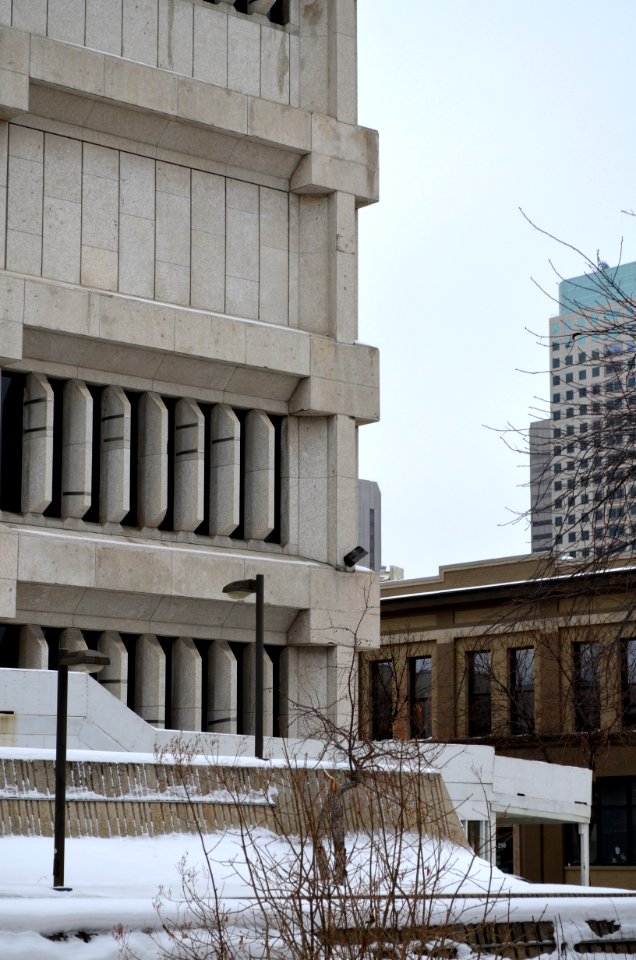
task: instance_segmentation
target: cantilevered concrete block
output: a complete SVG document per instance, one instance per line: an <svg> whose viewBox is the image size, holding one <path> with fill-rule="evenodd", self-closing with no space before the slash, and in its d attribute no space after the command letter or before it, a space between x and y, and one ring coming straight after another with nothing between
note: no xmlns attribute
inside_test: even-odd
<svg viewBox="0 0 636 960"><path fill-rule="evenodd" d="M22 511L26 513L42 513L52 500L53 436L53 391L45 376L38 374L28 374L25 381L23 421L22 504Z"/></svg>
<svg viewBox="0 0 636 960"><path fill-rule="evenodd" d="M64 387L63 400L62 495L61 513L63 517L72 517L81 518L89 508L91 503L93 399L85 384L79 381L67 381Z"/></svg>
<svg viewBox="0 0 636 960"><path fill-rule="evenodd" d="M207 731L215 733L236 733L237 727L237 661L229 645L226 641L217 640L212 643L209 650L208 669L208 702Z"/></svg>
<svg viewBox="0 0 636 960"><path fill-rule="evenodd" d="M18 666L22 669L48 669L48 662L49 658L48 645L44 637L41 627L32 625L25 625L20 628Z"/></svg>
<svg viewBox="0 0 636 960"><path fill-rule="evenodd" d="M175 409L174 510L174 529L180 531L194 531L204 519L204 416L198 405L193 400L179 399Z"/></svg>
<svg viewBox="0 0 636 960"><path fill-rule="evenodd" d="M229 535L238 526L240 519L240 422L230 406L220 404L215 406L212 412L211 435L210 502L210 534Z"/></svg>
<svg viewBox="0 0 636 960"><path fill-rule="evenodd" d="M138 502L138 522L140 527L157 527L164 518L168 503L168 451L168 411L160 396L155 393L144 393L141 398L139 408Z"/></svg>
<svg viewBox="0 0 636 960"><path fill-rule="evenodd" d="M248 733L254 733L255 683L255 657L256 647L254 643L246 648L243 658L243 730ZM270 657L265 650L263 668L263 692L264 696L263 711L263 731L265 736L272 736L273 732L273 665Z"/></svg>
<svg viewBox="0 0 636 960"><path fill-rule="evenodd" d="M134 701L135 711L150 724L161 728L165 727L165 701L166 679L165 654L156 636L147 633L137 638L135 656L135 690Z"/></svg>
<svg viewBox="0 0 636 960"><path fill-rule="evenodd" d="M124 643L118 633L111 631L106 631L100 634L98 642L98 650L110 658L110 664L102 669L98 675L99 682L122 703L127 703L128 679L128 654Z"/></svg>
<svg viewBox="0 0 636 960"><path fill-rule="evenodd" d="M261 411L250 411L246 417L245 464L245 539L265 539L274 528L275 486L275 432L273 424L267 415Z"/></svg>
<svg viewBox="0 0 636 960"><path fill-rule="evenodd" d="M100 522L120 522L130 510L130 444L131 406L123 390L118 387L109 386L102 392L101 432L100 501Z"/></svg>
<svg viewBox="0 0 636 960"><path fill-rule="evenodd" d="M174 729L192 731L201 730L202 689L202 660L194 641L190 638L181 637L176 639L173 646L172 661L172 708L171 725Z"/></svg>

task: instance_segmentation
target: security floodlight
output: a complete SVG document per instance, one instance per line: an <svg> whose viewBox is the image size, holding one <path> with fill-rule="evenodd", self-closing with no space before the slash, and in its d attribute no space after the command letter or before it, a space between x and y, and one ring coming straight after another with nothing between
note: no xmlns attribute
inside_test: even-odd
<svg viewBox="0 0 636 960"><path fill-rule="evenodd" d="M361 546L359 544L343 557L344 565L349 568L353 568L358 562L368 555L368 551Z"/></svg>

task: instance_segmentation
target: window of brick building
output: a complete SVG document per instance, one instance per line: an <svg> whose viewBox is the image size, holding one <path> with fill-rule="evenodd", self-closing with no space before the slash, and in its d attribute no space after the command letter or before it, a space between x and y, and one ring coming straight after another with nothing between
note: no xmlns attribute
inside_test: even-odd
<svg viewBox="0 0 636 960"><path fill-rule="evenodd" d="M432 662L431 656L409 657L410 689L410 711L411 737L421 739L432 737L431 716L431 696Z"/></svg>
<svg viewBox="0 0 636 960"><path fill-rule="evenodd" d="M575 643L573 651L574 677L574 693L575 727L577 731L585 731L600 728L600 688L599 679L600 657L600 644L596 642L588 643Z"/></svg>
<svg viewBox="0 0 636 960"><path fill-rule="evenodd" d="M376 661L371 663L371 688L372 740L378 740L392 739L393 734L394 704L394 688L393 665L392 660Z"/></svg>
<svg viewBox="0 0 636 960"><path fill-rule="evenodd" d="M622 672L623 710L623 726L632 728L636 726L636 639L627 639L622 642Z"/></svg>
<svg viewBox="0 0 636 960"><path fill-rule="evenodd" d="M510 694L510 716L511 734L516 735L528 734L534 732L534 648L520 648L509 650Z"/></svg>
<svg viewBox="0 0 636 960"><path fill-rule="evenodd" d="M468 680L468 735L472 737L486 736L490 735L492 726L491 713L491 651L474 651L467 654Z"/></svg>

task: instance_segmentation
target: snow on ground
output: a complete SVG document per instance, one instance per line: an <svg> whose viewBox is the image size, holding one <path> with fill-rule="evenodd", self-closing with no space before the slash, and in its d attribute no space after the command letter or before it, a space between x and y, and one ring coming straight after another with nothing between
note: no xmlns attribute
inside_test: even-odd
<svg viewBox="0 0 636 960"><path fill-rule="evenodd" d="M160 931L161 921L153 904L160 888L173 893L163 901L163 918L175 919L182 892L182 880L179 865L185 855L189 866L200 871L198 881L202 892L207 888L204 854L198 836L176 835L153 838L68 839L66 846L66 882L73 889L67 893L52 890L53 844L51 838L0 838L0 959L14 960L119 960L119 946L111 932L117 928L131 929L130 946L141 960L156 960L160 952L149 931ZM490 908L489 919L533 916L543 920L557 909L569 917L574 940L591 936L587 918L620 920L624 937L631 917L631 936L636 937L636 898L612 898L606 890L591 902L568 896L581 888L534 886L500 873L462 848L430 840L427 847L424 871L420 860L418 888L448 894L431 906L437 920L448 916L465 921L484 919L483 895L513 893L512 899L505 895ZM252 902L246 855L252 866L261 861L274 888L280 886L281 900L290 893L297 861L291 843L262 829L253 833L253 846L244 851L237 830L208 835L205 840L216 883L222 893L224 913L230 914ZM400 865L399 882L403 890L412 889L418 862L408 844L385 854ZM358 871L362 883L369 875L369 839L360 835L349 839L352 856L349 876ZM243 927L259 921L249 912L241 915ZM447 895L462 890L458 900ZM48 939L62 933L68 939Z"/></svg>

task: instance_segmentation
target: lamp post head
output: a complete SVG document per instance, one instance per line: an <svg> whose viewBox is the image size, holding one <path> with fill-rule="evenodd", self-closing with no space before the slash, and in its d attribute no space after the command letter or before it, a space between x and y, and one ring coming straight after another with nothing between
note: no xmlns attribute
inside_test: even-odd
<svg viewBox="0 0 636 960"><path fill-rule="evenodd" d="M242 600L256 592L257 588L257 583L255 579L250 580L234 581L229 583L222 588L222 592L227 595L230 599L237 600Z"/></svg>
<svg viewBox="0 0 636 960"><path fill-rule="evenodd" d="M59 653L58 666L65 666L69 668L77 667L80 671L90 673L97 673L105 666L110 665L110 660L108 656L100 652L89 650L69 650L61 649Z"/></svg>

